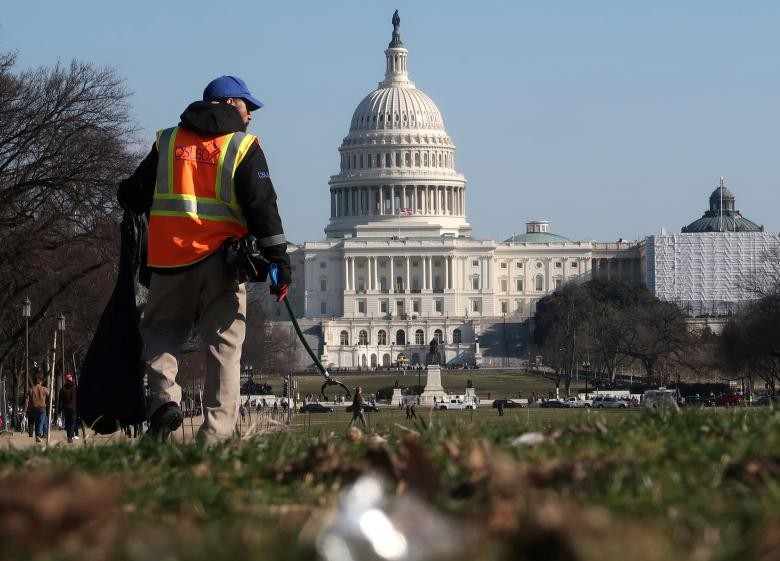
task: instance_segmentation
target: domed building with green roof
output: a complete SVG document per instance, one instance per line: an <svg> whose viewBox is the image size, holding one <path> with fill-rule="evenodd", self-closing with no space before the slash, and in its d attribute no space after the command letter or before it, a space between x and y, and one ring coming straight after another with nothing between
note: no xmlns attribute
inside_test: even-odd
<svg viewBox="0 0 780 561"><path fill-rule="evenodd" d="M526 233L522 234L514 234L504 242L515 243L526 243L530 244L543 243L560 243L573 242L568 238L558 234L551 233L549 230L549 221L543 220L531 221L526 224Z"/></svg>

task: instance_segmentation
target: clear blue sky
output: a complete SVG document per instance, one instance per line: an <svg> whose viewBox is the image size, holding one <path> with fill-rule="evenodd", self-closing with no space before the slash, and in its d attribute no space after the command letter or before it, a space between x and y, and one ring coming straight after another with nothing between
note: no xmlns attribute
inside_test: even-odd
<svg viewBox="0 0 780 561"><path fill-rule="evenodd" d="M457 145L456 167L468 180L467 208L475 237L501 240L523 229L527 219L551 219L553 231L575 239L634 239L666 228L675 231L702 214L721 174L745 216L773 231L780 231L780 1L656 0L652 2L559 0L462 2L406 0L275 2L69 1L7 2L0 14L0 50L19 52L19 69L76 60L115 67L132 93L131 104L145 144L150 144L153 130L174 124L185 105L200 96L207 81L220 74L241 75L266 106L258 112L249 130L260 137L269 160L288 236L294 242L321 239L329 214L328 177L338 171L340 146L356 105L382 80L393 9L400 9L402 37L409 51L410 78L440 106L448 133Z"/></svg>

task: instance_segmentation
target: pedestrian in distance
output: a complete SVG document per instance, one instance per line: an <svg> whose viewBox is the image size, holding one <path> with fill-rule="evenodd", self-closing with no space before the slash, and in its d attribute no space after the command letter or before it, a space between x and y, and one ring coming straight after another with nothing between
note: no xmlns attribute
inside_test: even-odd
<svg viewBox="0 0 780 561"><path fill-rule="evenodd" d="M206 85L202 100L191 103L182 114L178 126L160 130L149 154L130 177L121 182L117 196L125 211L149 215L147 263L151 271L148 300L140 326L150 391L148 436L163 441L182 424L182 389L176 380L178 369L176 355L196 323L207 353L206 378L202 397L204 421L198 432L198 441L209 444L231 437L236 424L240 397L240 360L246 329L246 288L238 272L227 267L223 245L253 234L263 258L278 267L278 280L270 289L280 303L286 296L291 279L287 244L277 206L277 197L258 137L245 132L254 112L264 105L251 94L246 82L234 76L220 76Z"/></svg>
<svg viewBox="0 0 780 561"><path fill-rule="evenodd" d="M409 404L407 404L405 410L406 415L406 419L411 419L411 405Z"/></svg>
<svg viewBox="0 0 780 561"><path fill-rule="evenodd" d="M43 385L43 378L39 375L35 377L35 382L30 390L29 395L29 401L31 416L34 420L35 438L35 442L39 442L48 434L48 418L47 409L49 398L49 390Z"/></svg>
<svg viewBox="0 0 780 561"><path fill-rule="evenodd" d="M32 408L30 399L30 395L32 388L34 384L30 384L26 389L25 399L24 401L23 410L26 421L28 435L31 439L35 433L35 419ZM34 377L33 383L35 379Z"/></svg>
<svg viewBox="0 0 780 561"><path fill-rule="evenodd" d="M417 419L416 412L416 405L413 403L412 402L410 409L411 418Z"/></svg>
<svg viewBox="0 0 780 561"><path fill-rule="evenodd" d="M77 430L76 418L77 420L76 406L77 390L73 375L69 372L65 377L65 382L59 392L58 399L58 406L59 412L63 415L66 434L68 443L72 443Z"/></svg>
<svg viewBox="0 0 780 561"><path fill-rule="evenodd" d="M503 400L500 400L497 405L497 409L499 417L500 416L504 416L504 404Z"/></svg>
<svg viewBox="0 0 780 561"><path fill-rule="evenodd" d="M365 429L366 425L364 414L365 402L362 393L362 387L356 387L352 405L352 418L349 424L351 427L356 420L360 420L360 421Z"/></svg>

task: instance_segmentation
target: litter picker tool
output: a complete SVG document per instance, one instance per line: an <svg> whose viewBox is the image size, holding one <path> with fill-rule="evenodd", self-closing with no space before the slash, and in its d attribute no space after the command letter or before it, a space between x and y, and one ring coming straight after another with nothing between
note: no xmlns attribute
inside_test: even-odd
<svg viewBox="0 0 780 561"><path fill-rule="evenodd" d="M351 393L348 387L342 382L333 378L313 351L307 341L302 332L287 296L285 294L283 301L295 331L299 339L316 366L325 379L321 389L321 395L326 402L325 388L329 386L340 386L345 390L347 398L351 398ZM274 286L278 286L278 267L273 263L268 263L268 274L270 282Z"/></svg>

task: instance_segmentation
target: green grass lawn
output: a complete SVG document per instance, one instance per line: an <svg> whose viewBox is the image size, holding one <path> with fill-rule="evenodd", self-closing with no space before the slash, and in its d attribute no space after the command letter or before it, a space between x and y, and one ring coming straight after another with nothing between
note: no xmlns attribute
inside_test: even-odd
<svg viewBox="0 0 780 561"><path fill-rule="evenodd" d="M480 399L513 398L530 396L532 391L546 395L550 391L554 390L554 384L550 379L535 375L519 372L515 374L495 373L488 370L444 371L441 377L443 387L451 394L464 394L468 379L472 381ZM333 373L333 377L342 381L351 389L360 385L368 396L383 387L393 387L396 380L402 388L410 388L418 384L418 375L416 371L409 371L405 374L400 371L389 373L381 372L369 374ZM319 395L323 377L317 375L298 376L300 395ZM271 384L274 390L279 393L282 387L282 377L264 376L262 380L255 380ZM422 386L426 385L426 375L424 370L419 377ZM338 389L327 388L328 397L338 394Z"/></svg>
<svg viewBox="0 0 780 561"><path fill-rule="evenodd" d="M576 422L583 422L593 418L607 419L618 416L639 414L639 409L592 411L586 408L568 409L544 409L537 407L517 409L505 409L504 416L499 418L497 410L488 403L472 411L438 411L430 408L418 407L416 411L417 422L444 428L454 426L461 427L468 426L488 431L499 427L503 429L509 428L520 431L533 431L550 430L558 426ZM312 433L323 431L343 431L348 425L352 417L351 413L347 413L341 408L336 408L334 413L311 413L296 414L292 429ZM398 425L415 426L406 420L405 410L395 407L380 405L380 413L365 413L368 431L382 434L396 429Z"/></svg>
<svg viewBox="0 0 780 561"><path fill-rule="evenodd" d="M380 473L385 483L385 510L416 546L436 548L447 560L703 560L771 560L780 556L780 412L767 408L666 411L508 410L501 419L492 408L474 411L418 412L419 420L408 422L401 411L387 410L371 415L368 433L344 431L349 418L345 413L298 416L292 429L235 440L205 451L193 445L136 445L121 443L92 446L0 451L0 554L3 559L188 560L317 559L315 540L325 527L340 520L337 509L340 493L365 473ZM543 439L534 446L516 445L515 438L530 431L541 431ZM428 527L436 520L443 539ZM413 541L424 528L424 544Z"/></svg>

